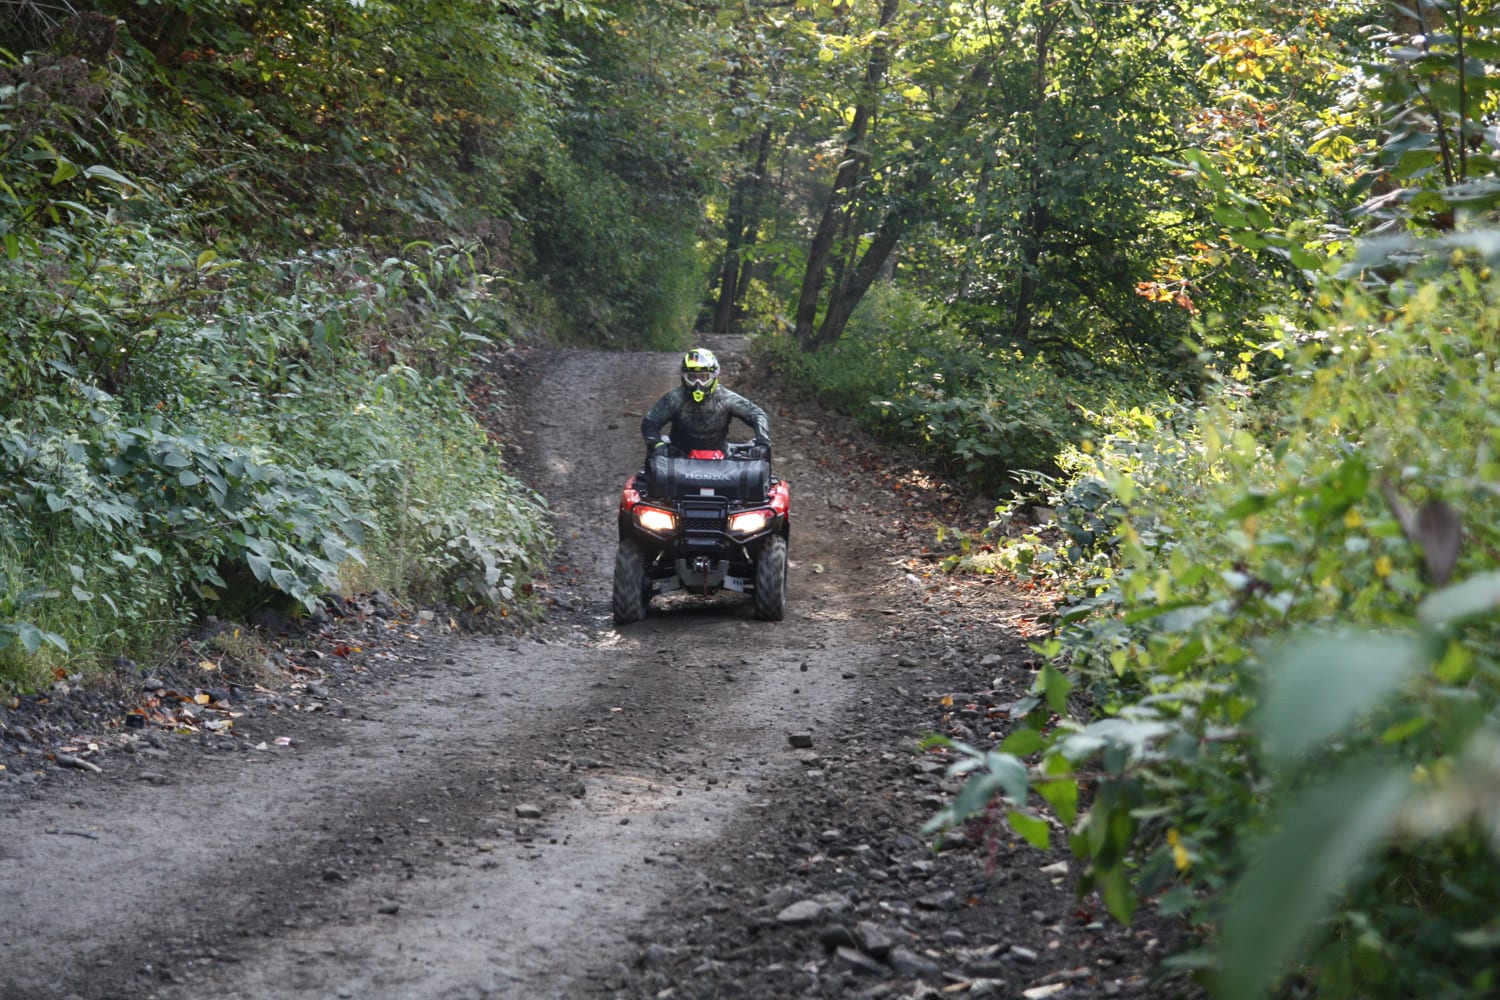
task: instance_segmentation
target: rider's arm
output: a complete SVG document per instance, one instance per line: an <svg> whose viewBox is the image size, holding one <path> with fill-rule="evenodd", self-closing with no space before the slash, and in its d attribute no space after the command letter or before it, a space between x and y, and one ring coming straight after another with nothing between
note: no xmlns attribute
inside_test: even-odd
<svg viewBox="0 0 1500 1000"><path fill-rule="evenodd" d="M768 416L760 406L742 396L736 394L729 400L731 413L753 429L755 443L770 448L770 433Z"/></svg>
<svg viewBox="0 0 1500 1000"><path fill-rule="evenodd" d="M641 425L641 432L649 451L662 445L662 428L672 421L676 413L674 392L668 392L661 397L644 416Z"/></svg>

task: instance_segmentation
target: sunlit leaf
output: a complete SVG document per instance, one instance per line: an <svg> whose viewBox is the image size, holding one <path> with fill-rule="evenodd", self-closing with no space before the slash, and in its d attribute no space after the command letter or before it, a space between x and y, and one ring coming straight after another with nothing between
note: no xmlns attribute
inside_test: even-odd
<svg viewBox="0 0 1500 1000"><path fill-rule="evenodd" d="M1079 792L1077 782L1072 779L1061 779L1051 781L1039 782L1034 789L1050 806L1064 825L1071 826L1077 817Z"/></svg>
<svg viewBox="0 0 1500 1000"><path fill-rule="evenodd" d="M1322 741L1344 730L1362 715L1391 696L1423 662L1417 641L1407 636L1366 633L1332 633L1294 642L1268 661L1266 675L1266 691L1258 715L1268 753L1283 766Z"/></svg>

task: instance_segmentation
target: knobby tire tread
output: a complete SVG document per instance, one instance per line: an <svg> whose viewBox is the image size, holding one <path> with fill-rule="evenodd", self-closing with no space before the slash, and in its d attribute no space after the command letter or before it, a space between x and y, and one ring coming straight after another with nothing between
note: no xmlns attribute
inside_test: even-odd
<svg viewBox="0 0 1500 1000"><path fill-rule="evenodd" d="M770 539L763 545L755 566L754 606L756 619L778 621L784 619L787 597L787 543L785 538L777 536Z"/></svg>
<svg viewBox="0 0 1500 1000"><path fill-rule="evenodd" d="M620 540L617 550L615 563L612 594L612 606L614 621L619 625L626 625L645 619L649 597L649 586L645 574L645 551L636 539L626 537Z"/></svg>

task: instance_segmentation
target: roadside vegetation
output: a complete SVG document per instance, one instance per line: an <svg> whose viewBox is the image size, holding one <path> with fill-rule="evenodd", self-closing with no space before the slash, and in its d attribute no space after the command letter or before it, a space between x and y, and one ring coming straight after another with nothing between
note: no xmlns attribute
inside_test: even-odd
<svg viewBox="0 0 1500 1000"><path fill-rule="evenodd" d="M670 114L671 61L639 73L613 28L627 24L630 43L649 44L671 26L646 8L610 21L599 5L122 3L38 4L8 4L0 32L0 484L0 691L23 692L127 658L146 661L207 613L238 620L261 607L305 614L328 594L381 588L407 601L524 618L551 536L545 504L503 468L502 444L480 427L466 394L484 355L545 330L551 339L625 347L677 344L691 324L702 268L692 220L700 176L668 136L619 147L621 132L653 134L639 113Z"/></svg>
<svg viewBox="0 0 1500 1000"><path fill-rule="evenodd" d="M783 376L999 498L996 524L949 563L952 570L1040 577L1066 595L1022 722L993 747L932 742L972 779L931 830L981 816L1007 818L1011 835L1044 846L1060 833L1116 919L1148 909L1180 917L1198 931L1198 949L1170 958L1163 970L1223 997L1482 997L1496 990L1497 760L1497 431L1496 143L1487 126L1495 107L1498 12L1487 5L1330 4L1292 11L1255 4L937 6L888 0L811 30L790 17L763 23L753 95L809 90L792 66L817 61L849 86L793 116L761 115L728 207L718 319L735 319L725 289L769 332L756 346ZM778 172L777 159L820 163L826 185L809 216L797 216L799 171Z"/></svg>
<svg viewBox="0 0 1500 1000"><path fill-rule="evenodd" d="M372 589L497 615L524 615L550 538L545 505L507 472L466 391L488 352L537 339L615 349L677 349L692 329L746 333L777 374L997 499L997 523L951 571L1040 576L1065 595L1024 720L996 746L943 747L973 779L933 829L989 811L1036 845L1064 832L1084 876L1121 921L1148 907L1188 921L1202 947L1166 967L1223 997L1478 997L1493 993L1499 810L1497 448L1496 89L1500 12L1480 2L1394 6L1352 0L1291 10L1261 3L635 2L286 2L20 3L0 25L0 687L15 694L160 648L202 616L315 607L328 593Z"/></svg>

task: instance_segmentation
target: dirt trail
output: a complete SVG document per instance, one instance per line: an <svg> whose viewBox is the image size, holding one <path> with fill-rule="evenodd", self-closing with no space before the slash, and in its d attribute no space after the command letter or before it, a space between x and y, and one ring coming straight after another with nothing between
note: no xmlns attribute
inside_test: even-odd
<svg viewBox="0 0 1500 1000"><path fill-rule="evenodd" d="M560 540L548 622L523 637L447 640L343 683L332 696L340 710L259 723L291 744L251 750L256 733L113 759L103 773L72 775L31 798L0 798L0 998L4 1000L348 997L375 1000L528 997L853 995L878 988L900 996L956 981L1002 982L961 966L1004 954L957 927L960 916L1016 942L1035 940L1016 981L1046 978L1024 964L1068 917L1068 887L1035 872L1050 859L1026 855L1011 888L1028 887L974 921L974 907L996 881L977 854L933 856L912 834L942 793L941 766L916 760L917 726L952 721L936 708L942 695L1010 664L1015 694L1025 688L1024 640L1001 629L983 632L984 612L906 569L919 536L896 497L871 499L856 467L831 460L830 429L781 408L772 414L779 473L794 484L788 619L755 622L748 598L674 599L637 626L613 628L608 603L618 483L640 459L639 415L673 380L674 356L559 352L525 362L506 423L520 433L518 465L554 508ZM860 915L887 920L917 964L864 968L816 934L838 915L851 925ZM1140 978L1113 937L1109 960L1061 982L1055 996L1119 995ZM810 930L775 913L820 889L823 871L845 889ZM958 884L964 903L923 905L912 894ZM722 341L729 384L736 386L735 343ZM1071 940L1053 965L1081 961ZM791 732L811 735L814 748L793 749Z"/></svg>

